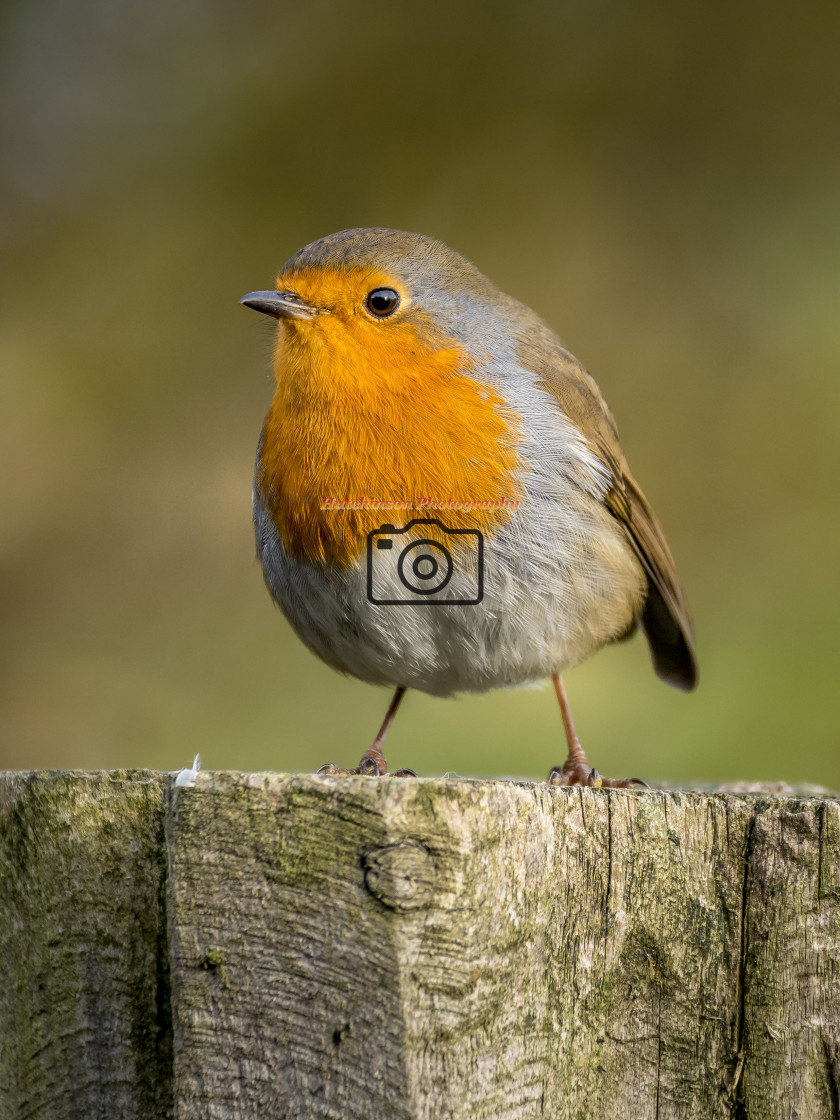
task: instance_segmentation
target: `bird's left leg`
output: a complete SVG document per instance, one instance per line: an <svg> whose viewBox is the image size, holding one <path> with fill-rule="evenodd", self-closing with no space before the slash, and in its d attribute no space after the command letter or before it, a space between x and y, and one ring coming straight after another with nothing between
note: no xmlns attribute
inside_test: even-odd
<svg viewBox="0 0 840 1120"><path fill-rule="evenodd" d="M576 733L564 687L559 674L554 673L552 679L561 712L568 748L568 756L562 767L554 767L548 777L548 784L556 786L569 786L574 785L616 787L624 788L636 785L647 787L647 783L640 779L633 778L617 779L608 779L603 777L590 765Z"/></svg>
<svg viewBox="0 0 840 1120"><path fill-rule="evenodd" d="M364 754L358 766L351 770L340 768L331 763L320 767L317 773L346 776L356 774L371 776L382 776L387 774L387 763L382 753L382 747L386 736L406 689L400 685L396 690L380 727L371 745ZM390 775L400 777L417 776L412 769L402 768Z"/></svg>

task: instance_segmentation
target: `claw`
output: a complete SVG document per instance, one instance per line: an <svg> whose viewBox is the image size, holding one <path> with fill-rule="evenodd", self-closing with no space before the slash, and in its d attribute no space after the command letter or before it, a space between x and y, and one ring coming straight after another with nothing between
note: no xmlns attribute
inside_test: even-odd
<svg viewBox="0 0 840 1120"><path fill-rule="evenodd" d="M650 789L649 785L641 779L634 778L620 779L611 779L603 777L594 767L590 768L585 761L577 761L572 763L568 762L561 767L555 766L550 772L547 779L547 784L554 787L585 786L592 788L628 788L635 785Z"/></svg>
<svg viewBox="0 0 840 1120"><path fill-rule="evenodd" d="M318 768L316 774L345 777L357 775L369 777L389 776L398 777L417 777L416 772L409 768L401 768L392 773L380 772L376 759L370 758L362 759L357 769L349 769L340 767L333 763L325 764Z"/></svg>
<svg viewBox="0 0 840 1120"><path fill-rule="evenodd" d="M642 779L614 779L604 778L594 767L590 767L585 753L575 731L567 698L559 673L553 673L552 677L562 718L568 749L567 759L562 767L554 767L549 774L547 781L549 786L586 786L594 788L628 788L635 784L646 788L650 788Z"/></svg>

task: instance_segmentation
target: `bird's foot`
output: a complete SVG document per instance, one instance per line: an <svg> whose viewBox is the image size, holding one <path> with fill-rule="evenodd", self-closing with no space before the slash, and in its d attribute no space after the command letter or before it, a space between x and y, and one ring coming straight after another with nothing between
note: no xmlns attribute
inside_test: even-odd
<svg viewBox="0 0 840 1120"><path fill-rule="evenodd" d="M621 788L629 788L635 786L650 788L644 780L636 778L612 779L604 777L585 760L569 760L562 766L552 768L546 783L551 786L579 786Z"/></svg>
<svg viewBox="0 0 840 1120"><path fill-rule="evenodd" d="M417 777L416 773L408 768L402 768L390 773L387 768L387 763L380 750L375 747L370 747L365 753L356 768L350 769L339 767L332 763L321 766L315 773L336 776L345 776L358 775L374 777L386 776L403 777Z"/></svg>

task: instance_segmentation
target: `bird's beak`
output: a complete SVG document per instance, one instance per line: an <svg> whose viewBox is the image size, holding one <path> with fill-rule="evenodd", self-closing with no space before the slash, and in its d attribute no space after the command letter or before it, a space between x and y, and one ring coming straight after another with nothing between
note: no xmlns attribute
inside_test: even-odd
<svg viewBox="0 0 840 1120"><path fill-rule="evenodd" d="M312 320L321 310L308 304L294 292L286 291L267 290L251 292L241 298L240 303L246 306L279 319L285 318Z"/></svg>

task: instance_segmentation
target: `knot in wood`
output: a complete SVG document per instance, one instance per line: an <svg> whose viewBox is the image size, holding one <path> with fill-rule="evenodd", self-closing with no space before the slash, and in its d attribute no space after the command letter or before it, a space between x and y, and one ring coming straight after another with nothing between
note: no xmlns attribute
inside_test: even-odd
<svg viewBox="0 0 840 1120"><path fill-rule="evenodd" d="M366 887L383 906L398 911L408 911L421 909L429 905L432 897L436 873L433 859L428 850L417 841L402 840L392 844L376 849L366 854L363 861Z"/></svg>

